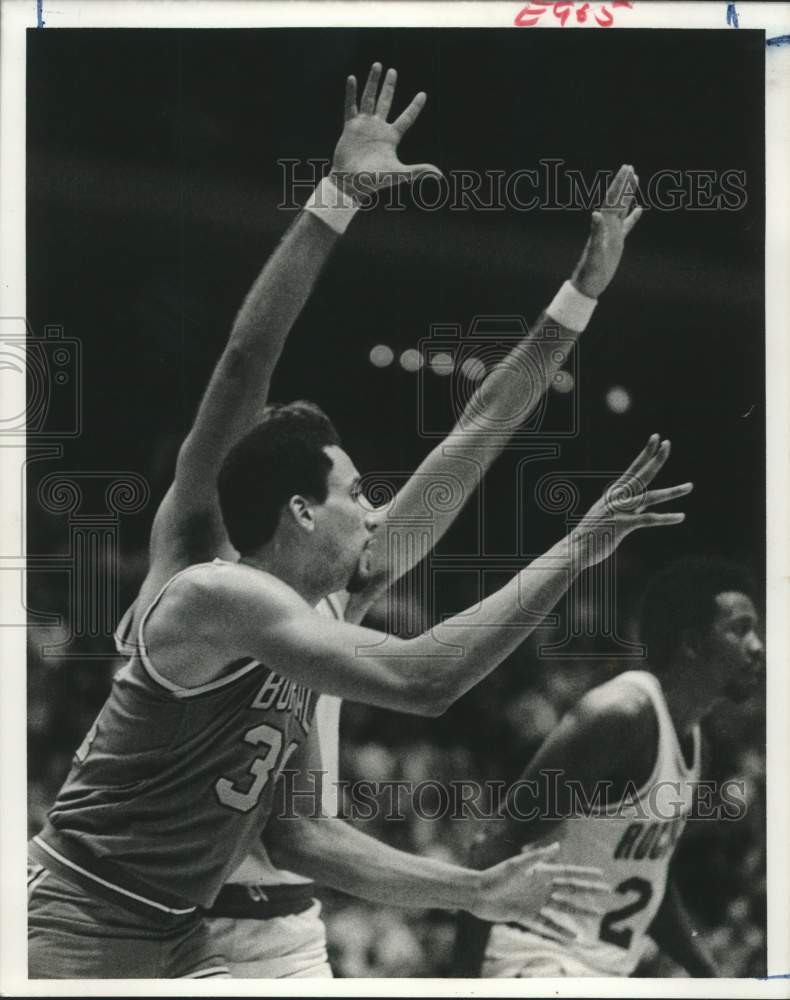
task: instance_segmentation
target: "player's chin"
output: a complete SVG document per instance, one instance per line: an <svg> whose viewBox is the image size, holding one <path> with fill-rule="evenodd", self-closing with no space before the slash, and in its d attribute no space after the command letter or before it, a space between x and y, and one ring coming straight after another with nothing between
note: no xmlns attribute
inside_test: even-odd
<svg viewBox="0 0 790 1000"><path fill-rule="evenodd" d="M370 578L370 557L369 550L366 548L363 552L346 584L346 589L350 594L358 593L364 590Z"/></svg>
<svg viewBox="0 0 790 1000"><path fill-rule="evenodd" d="M731 701L737 703L741 703L746 701L754 695L759 689L761 685L761 674L751 672L740 677L732 679L725 688L725 695Z"/></svg>

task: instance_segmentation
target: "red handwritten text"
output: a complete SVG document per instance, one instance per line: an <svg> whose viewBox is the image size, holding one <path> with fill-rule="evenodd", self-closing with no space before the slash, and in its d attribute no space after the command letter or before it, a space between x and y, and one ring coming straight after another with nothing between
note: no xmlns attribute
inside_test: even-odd
<svg viewBox="0 0 790 1000"><path fill-rule="evenodd" d="M515 17L514 26L531 27L537 25L545 13L550 13L563 28L573 15L577 24L587 24L589 14L599 27L611 27L614 23L614 11L618 8L633 8L632 0L613 0L608 4L593 4L586 2L578 4L569 0L555 0L555 2L539 3L531 3L522 8Z"/></svg>

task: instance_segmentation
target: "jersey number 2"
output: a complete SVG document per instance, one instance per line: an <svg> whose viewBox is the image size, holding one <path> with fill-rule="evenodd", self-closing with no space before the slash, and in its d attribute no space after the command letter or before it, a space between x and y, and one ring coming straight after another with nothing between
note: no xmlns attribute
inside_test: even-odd
<svg viewBox="0 0 790 1000"><path fill-rule="evenodd" d="M624 906L605 914L601 921L599 936L600 940L626 950L630 947L633 931L627 927L616 926L631 917L646 907L652 897L653 892L651 883L644 879L637 877L632 877L619 884L615 890L618 894L637 892L637 898Z"/></svg>
<svg viewBox="0 0 790 1000"><path fill-rule="evenodd" d="M244 813L248 812L256 806L273 770L277 767L277 774L283 768L291 755L298 747L297 743L291 742L280 760L283 740L282 733L277 729L265 723L248 730L244 737L245 741L255 746L261 745L266 748L264 755L255 757L248 768L254 780L246 791L239 790L231 780L224 777L217 780L215 788L218 799L223 805Z"/></svg>

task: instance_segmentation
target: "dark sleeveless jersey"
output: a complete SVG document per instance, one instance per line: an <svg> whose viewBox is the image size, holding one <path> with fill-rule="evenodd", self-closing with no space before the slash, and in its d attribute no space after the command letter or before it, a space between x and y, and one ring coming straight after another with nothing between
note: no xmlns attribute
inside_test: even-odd
<svg viewBox="0 0 790 1000"><path fill-rule="evenodd" d="M256 841L272 808L275 780L294 751L305 741L316 701L312 690L283 678L252 658L231 663L217 680L195 688L182 689L159 674L145 649L142 627L173 576L143 616L136 642L127 639L118 646L132 656L115 677L112 690L96 721L75 755L73 766L48 817L55 831L140 885L150 887L152 897L183 901L186 906L207 906ZM38 840L47 843L46 829Z"/></svg>

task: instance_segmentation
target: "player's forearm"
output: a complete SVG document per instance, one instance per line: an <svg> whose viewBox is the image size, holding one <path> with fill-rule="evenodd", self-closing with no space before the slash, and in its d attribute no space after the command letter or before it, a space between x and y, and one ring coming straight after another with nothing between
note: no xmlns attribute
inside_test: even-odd
<svg viewBox="0 0 790 1000"><path fill-rule="evenodd" d="M200 406L195 423L195 433L209 430L221 435L226 449L251 426L258 416L261 403L265 402L271 377L289 332L311 293L322 269L339 237L338 233L308 212L302 212L287 231L252 286L235 320L227 346L216 368Z"/></svg>
<svg viewBox="0 0 790 1000"><path fill-rule="evenodd" d="M396 498L393 514L396 518L407 519L411 516L425 516L427 485L433 478L450 477L459 483L465 500L479 485L482 478L516 431L534 411L560 366L564 363L580 334L561 325L544 311L528 334L488 374L483 385L475 391L449 436L427 456ZM448 510L430 509L434 545L449 527L458 513L459 504L451 504ZM412 567L405 565L397 567L400 574Z"/></svg>
<svg viewBox="0 0 790 1000"><path fill-rule="evenodd" d="M562 325L544 311L526 336L487 375L484 382L473 394L446 443L453 446L453 454L461 453L464 445L474 445L473 455L496 457L513 434L531 415L547 390L552 378L565 362L582 331L574 331Z"/></svg>
<svg viewBox="0 0 790 1000"><path fill-rule="evenodd" d="M252 361L272 365L281 352L287 335L307 300L323 267L341 235L307 211L302 211L285 234L254 283L243 303L233 325L228 346L242 352Z"/></svg>
<svg viewBox="0 0 790 1000"><path fill-rule="evenodd" d="M371 901L390 905L473 910L481 887L482 874L455 865L407 853L388 846L337 818L299 818L280 819L269 848L276 863L297 871L325 885Z"/></svg>
<svg viewBox="0 0 790 1000"><path fill-rule="evenodd" d="M391 531L400 522L431 517L432 545L437 544L454 521L461 507L478 487L484 475L518 429L534 411L560 367L565 363L587 322L581 314L575 316L574 328L565 325L547 311L543 312L528 334L495 366L472 396L455 426L445 440L431 451L399 493L389 514ZM372 566L371 586L363 599L368 603L392 582L410 570L425 553L418 546L404 546L397 560L392 560L389 551L382 547L375 551L381 564ZM584 313L592 307L593 300L579 292L566 290L553 301L558 315L562 315L562 302L574 297ZM437 506L430 503L431 484L446 485L452 494L459 493L457 502ZM359 602L352 599L352 609Z"/></svg>
<svg viewBox="0 0 790 1000"><path fill-rule="evenodd" d="M430 632L404 642L404 650L408 656L408 667L414 674L415 683L420 682L423 700L435 710L430 714L439 714L497 667L541 622L585 567L583 541L570 534L527 566L498 591L483 600L474 611L466 611L435 626Z"/></svg>

